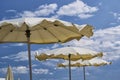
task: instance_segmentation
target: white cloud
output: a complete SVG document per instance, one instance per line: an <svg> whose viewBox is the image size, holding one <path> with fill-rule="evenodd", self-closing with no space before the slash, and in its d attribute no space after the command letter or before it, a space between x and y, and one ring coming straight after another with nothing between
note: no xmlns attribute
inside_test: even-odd
<svg viewBox="0 0 120 80"><path fill-rule="evenodd" d="M29 68L25 66L19 66L17 67L13 67L12 70L13 68L13 73L26 74L29 72ZM34 69L32 70L33 74L48 74L49 72L49 70L48 69L44 69L40 68L41 69Z"/></svg>
<svg viewBox="0 0 120 80"><path fill-rule="evenodd" d="M28 74L29 72L29 68L25 66L19 66L15 67L11 67L13 73L16 74L16 73L19 74ZM32 69L34 75L35 74L49 74L49 70L48 69L44 69L40 68L41 69ZM7 67L5 68L0 68L0 72L4 73L5 75L7 72Z"/></svg>
<svg viewBox="0 0 120 80"><path fill-rule="evenodd" d="M14 44L9 45L11 46L24 46L26 44L22 43L18 43Z"/></svg>
<svg viewBox="0 0 120 80"><path fill-rule="evenodd" d="M56 67L58 62L60 62L60 59L50 59L52 60L45 61L42 63L41 64L51 67Z"/></svg>
<svg viewBox="0 0 120 80"><path fill-rule="evenodd" d="M50 50L49 48L40 48L36 51L39 53L40 53Z"/></svg>
<svg viewBox="0 0 120 80"><path fill-rule="evenodd" d="M24 74L28 73L28 68L24 66L20 66L16 67L11 67L13 73L19 73ZM7 73L7 67L5 68L0 68L0 72L1 72L5 74Z"/></svg>
<svg viewBox="0 0 120 80"><path fill-rule="evenodd" d="M78 17L80 17L82 19L88 18L94 16L91 14L79 14Z"/></svg>
<svg viewBox="0 0 120 80"><path fill-rule="evenodd" d="M10 57L8 56L4 56L0 58L4 59L8 59Z"/></svg>
<svg viewBox="0 0 120 80"><path fill-rule="evenodd" d="M55 44L51 47L53 48L57 48L59 45L60 44Z"/></svg>
<svg viewBox="0 0 120 80"><path fill-rule="evenodd" d="M5 78L0 78L0 80L5 80Z"/></svg>
<svg viewBox="0 0 120 80"><path fill-rule="evenodd" d="M24 12L19 14L20 16L25 17L30 17L43 16L47 16L51 14L55 14L54 13L57 8L57 4L54 3L52 4L47 5L47 4L39 6L39 8L37 10L33 11L24 11Z"/></svg>
<svg viewBox="0 0 120 80"><path fill-rule="evenodd" d="M6 10L6 12L11 12L16 13L17 11L12 9L10 10Z"/></svg>
<svg viewBox="0 0 120 80"><path fill-rule="evenodd" d="M36 15L34 12L30 11L24 11L24 12L19 14L20 16L25 17L35 17Z"/></svg>
<svg viewBox="0 0 120 80"><path fill-rule="evenodd" d="M25 66L19 66L17 67L12 67L13 73L25 74L28 73L29 69Z"/></svg>
<svg viewBox="0 0 120 80"><path fill-rule="evenodd" d="M58 11L57 13L60 17L60 15L73 16L77 16L81 18L88 18L93 16L92 12L93 14L95 12L99 9L97 7L93 7L89 6L80 0L76 0L76 1L67 5L62 6Z"/></svg>
<svg viewBox="0 0 120 80"><path fill-rule="evenodd" d="M40 68L42 69L34 69L33 72L35 74L48 74L49 72L49 70L48 69L44 69Z"/></svg>
<svg viewBox="0 0 120 80"><path fill-rule="evenodd" d="M0 72L3 73L7 73L7 68L0 68Z"/></svg>
<svg viewBox="0 0 120 80"><path fill-rule="evenodd" d="M50 5L47 4L39 6L38 9L37 9L33 11L29 11L27 10L22 12L24 13L19 13L18 16L27 17L33 17L46 16L50 16L51 14L51 17L56 18L60 17L61 16L73 16L78 17L82 19L89 18L95 15L92 14L97 11L98 11L98 8L97 7L93 7L86 4L82 1L81 0L77 0L67 5L64 5L59 8L58 9L58 5L56 3L48 4Z"/></svg>
<svg viewBox="0 0 120 80"><path fill-rule="evenodd" d="M10 59L16 61L28 61L28 51L23 51L19 52L16 54L11 55L7 56L4 56L0 58L2 59ZM31 59L34 60L35 60L35 55L36 51L38 51L40 53L51 49L48 48L44 49L45 48L41 48L39 49L35 51L31 51ZM16 43L16 45L17 45L17 44Z"/></svg>
<svg viewBox="0 0 120 80"><path fill-rule="evenodd" d="M15 61L23 61L28 60L28 52L26 51L22 51L17 54L12 55L8 56L5 56L1 58L3 59L13 59Z"/></svg>
<svg viewBox="0 0 120 80"><path fill-rule="evenodd" d="M41 15L46 16L52 13L52 15L57 8L57 4L50 4L48 5L43 5L38 8L38 11L35 12L36 15Z"/></svg>

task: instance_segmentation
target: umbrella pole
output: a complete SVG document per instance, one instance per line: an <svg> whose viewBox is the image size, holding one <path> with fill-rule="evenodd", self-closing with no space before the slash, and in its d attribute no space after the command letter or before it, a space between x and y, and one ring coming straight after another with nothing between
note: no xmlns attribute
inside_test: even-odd
<svg viewBox="0 0 120 80"><path fill-rule="evenodd" d="M84 76L84 80L86 80L85 73L85 66L83 66L83 70Z"/></svg>
<svg viewBox="0 0 120 80"><path fill-rule="evenodd" d="M68 55L69 59L69 80L71 80L71 59L70 61L71 54Z"/></svg>
<svg viewBox="0 0 120 80"><path fill-rule="evenodd" d="M29 72L30 80L32 80L32 65L31 58L30 45L30 30L28 28L26 31L26 35L28 43L27 46L28 44L28 52L29 64Z"/></svg>

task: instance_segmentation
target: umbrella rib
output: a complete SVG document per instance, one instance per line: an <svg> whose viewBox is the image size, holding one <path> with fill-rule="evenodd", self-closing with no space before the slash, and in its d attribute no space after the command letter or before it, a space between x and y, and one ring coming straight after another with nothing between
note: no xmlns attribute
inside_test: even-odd
<svg viewBox="0 0 120 80"><path fill-rule="evenodd" d="M65 26L64 24L55 24L55 20L53 23L52 21L53 26L57 27L60 26L62 28L67 29L75 33L79 34L79 31L78 28L72 23L73 26L72 25L71 27L73 27L76 29L77 30L78 30L77 33L75 30L66 28L71 26ZM44 25L43 27L41 25L41 27L31 30L32 31L38 30L44 28L42 29L45 29ZM50 24L51 26L51 23ZM39 24L39 26L40 26L40 25Z"/></svg>
<svg viewBox="0 0 120 80"><path fill-rule="evenodd" d="M77 34L79 34L79 31L77 31L77 32L72 29L70 29L64 26L59 25L55 27L61 26L61 28L63 28L67 30L71 31ZM77 26L71 26L77 29L75 30L79 30L75 27Z"/></svg>
<svg viewBox="0 0 120 80"><path fill-rule="evenodd" d="M44 27L42 28L47 31L59 41L57 42L63 42L56 37L58 36L56 36L48 29Z"/></svg>
<svg viewBox="0 0 120 80"><path fill-rule="evenodd" d="M58 42L62 42L64 41L62 41L55 35L53 34L55 33L53 33L48 29L44 27L43 29L46 30L58 40ZM68 30L79 35L80 35L80 34L69 29L65 27L60 27L66 30ZM66 42L68 40L67 38L64 42ZM54 26L57 27L59 26ZM56 31L59 32L61 31ZM62 32L62 34L63 34L63 33ZM65 35L64 34L64 36L65 36Z"/></svg>

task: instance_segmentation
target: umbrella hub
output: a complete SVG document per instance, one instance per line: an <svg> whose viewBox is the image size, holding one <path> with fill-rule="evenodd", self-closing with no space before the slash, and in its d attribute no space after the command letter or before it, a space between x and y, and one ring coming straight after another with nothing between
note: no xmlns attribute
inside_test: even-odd
<svg viewBox="0 0 120 80"><path fill-rule="evenodd" d="M29 38L31 34L29 29L28 28L25 32L27 33L25 34L27 38Z"/></svg>

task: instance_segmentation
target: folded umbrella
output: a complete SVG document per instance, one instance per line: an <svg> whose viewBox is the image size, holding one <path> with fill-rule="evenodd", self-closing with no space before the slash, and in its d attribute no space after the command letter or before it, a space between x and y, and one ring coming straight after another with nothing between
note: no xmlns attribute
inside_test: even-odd
<svg viewBox="0 0 120 80"><path fill-rule="evenodd" d="M5 80L14 80L13 74L10 64L7 69L7 74Z"/></svg>

